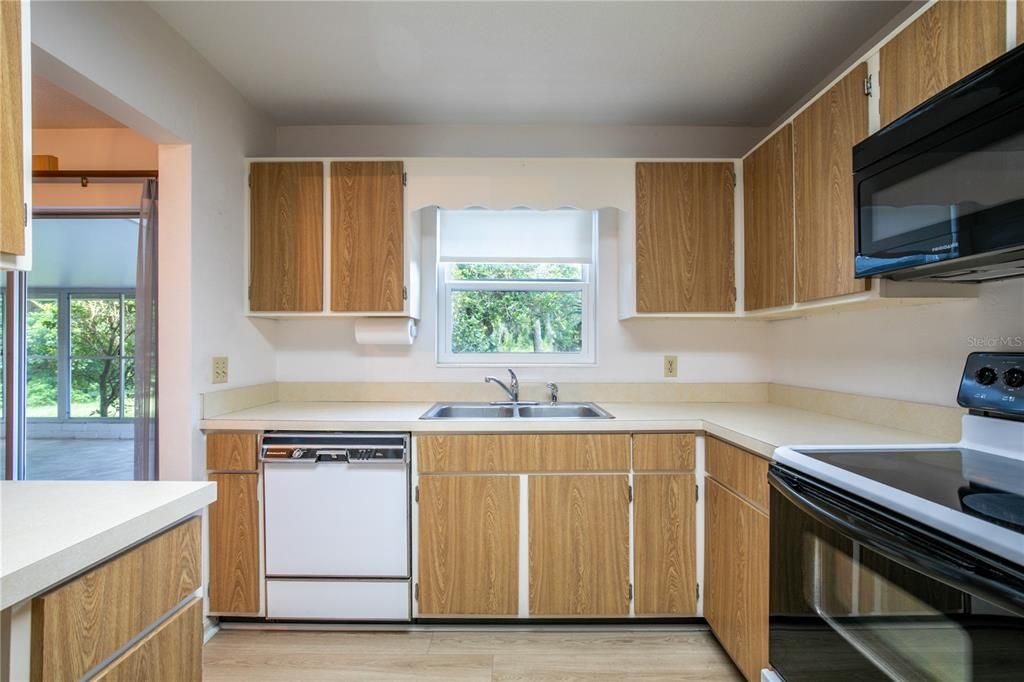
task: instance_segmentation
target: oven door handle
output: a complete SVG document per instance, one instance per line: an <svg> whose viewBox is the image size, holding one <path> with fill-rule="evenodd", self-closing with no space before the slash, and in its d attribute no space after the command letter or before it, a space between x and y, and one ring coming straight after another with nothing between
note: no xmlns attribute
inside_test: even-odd
<svg viewBox="0 0 1024 682"><path fill-rule="evenodd" d="M768 473L769 483L790 502L806 514L850 539L890 559L964 591L990 599L1024 616L1024 576L1007 566L995 565L992 560L971 551L966 547L955 547L925 533L901 533L894 520L872 519L872 515L836 499L828 499L816 494L796 476L780 471L773 464Z"/></svg>

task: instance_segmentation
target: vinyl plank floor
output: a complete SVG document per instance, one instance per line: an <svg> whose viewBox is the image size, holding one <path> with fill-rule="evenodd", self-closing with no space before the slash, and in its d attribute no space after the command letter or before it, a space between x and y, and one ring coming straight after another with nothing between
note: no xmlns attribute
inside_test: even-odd
<svg viewBox="0 0 1024 682"><path fill-rule="evenodd" d="M709 682L742 680L740 676L712 636L702 628L663 629L520 630L512 629L446 630L402 632L357 632L222 630L204 647L204 679L208 681L362 681L447 680L453 682L487 680L547 682L585 680L700 681Z"/></svg>

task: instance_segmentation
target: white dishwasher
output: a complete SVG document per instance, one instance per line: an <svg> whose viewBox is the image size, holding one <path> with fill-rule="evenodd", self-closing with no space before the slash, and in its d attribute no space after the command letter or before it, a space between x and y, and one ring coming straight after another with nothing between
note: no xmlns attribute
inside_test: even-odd
<svg viewBox="0 0 1024 682"><path fill-rule="evenodd" d="M410 508L409 434L266 432L260 453L264 468L266 602L267 618L284 620L407 621L411 619Z"/></svg>

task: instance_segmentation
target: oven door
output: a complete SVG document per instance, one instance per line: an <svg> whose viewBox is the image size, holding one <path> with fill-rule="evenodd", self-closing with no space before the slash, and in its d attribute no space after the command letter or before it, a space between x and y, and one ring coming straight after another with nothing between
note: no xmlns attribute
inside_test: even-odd
<svg viewBox="0 0 1024 682"><path fill-rule="evenodd" d="M782 466L772 465L769 477L771 483L770 664L787 682L816 681L826 679L975 681L1021 679L1024 674L1024 578L1019 567L1003 564L998 558L981 555L944 536L936 534Z"/></svg>

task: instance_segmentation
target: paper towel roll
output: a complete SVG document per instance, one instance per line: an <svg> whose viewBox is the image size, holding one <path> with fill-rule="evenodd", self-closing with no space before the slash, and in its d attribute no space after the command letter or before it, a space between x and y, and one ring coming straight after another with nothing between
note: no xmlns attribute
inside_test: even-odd
<svg viewBox="0 0 1024 682"><path fill-rule="evenodd" d="M357 343L367 345L411 345L416 337L417 329L415 320L411 318L358 318L355 323L355 338Z"/></svg>

